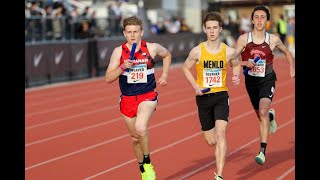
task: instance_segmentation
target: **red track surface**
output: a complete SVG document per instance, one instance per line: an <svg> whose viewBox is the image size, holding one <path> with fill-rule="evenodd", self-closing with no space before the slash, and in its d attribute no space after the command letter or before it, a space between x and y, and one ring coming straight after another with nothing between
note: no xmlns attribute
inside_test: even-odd
<svg viewBox="0 0 320 180"><path fill-rule="evenodd" d="M104 82L103 77L93 80L68 83L47 87L28 89L25 93L26 104L25 125L25 180L51 180L110 179L133 180L141 178L137 163L135 159L125 124L118 110L118 102L120 93L117 81L110 85ZM277 133L269 135L266 162L263 166L255 163L254 158L259 150L259 125L258 120L252 108L244 86L244 79L241 75L241 84L237 86L232 85L230 77L226 80L229 86L230 104L230 119L227 129L228 154L224 170L224 180L261 180L282 179L291 180L295 178L295 79L290 79L288 66L284 57L276 57L275 62L275 68L278 79L272 107L276 109L276 118L278 125ZM162 180L181 179L200 180L212 179L216 170L214 148L208 147L200 130L195 101L194 92L182 73L181 65L171 67L167 87L158 87L159 97L159 104L149 124L151 159L157 173L157 179ZM160 75L162 69L156 69L156 76ZM227 73L231 73L230 68Z"/></svg>

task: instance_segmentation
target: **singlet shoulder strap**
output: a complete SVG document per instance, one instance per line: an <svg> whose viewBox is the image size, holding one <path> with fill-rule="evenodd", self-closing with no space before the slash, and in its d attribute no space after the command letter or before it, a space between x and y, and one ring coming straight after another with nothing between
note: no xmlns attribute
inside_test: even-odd
<svg viewBox="0 0 320 180"><path fill-rule="evenodd" d="M269 46L270 44L270 35L267 31L265 37L265 41Z"/></svg>
<svg viewBox="0 0 320 180"><path fill-rule="evenodd" d="M247 40L247 44L251 42L253 42L252 33L253 32L249 32L248 35Z"/></svg>

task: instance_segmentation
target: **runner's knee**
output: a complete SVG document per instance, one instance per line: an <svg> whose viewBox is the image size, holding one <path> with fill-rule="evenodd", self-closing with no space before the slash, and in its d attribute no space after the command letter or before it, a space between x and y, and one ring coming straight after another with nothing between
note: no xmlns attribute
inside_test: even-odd
<svg viewBox="0 0 320 180"><path fill-rule="evenodd" d="M144 126L140 125L136 125L135 129L136 127L136 133L141 136L144 136L147 132L147 128Z"/></svg>
<svg viewBox="0 0 320 180"><path fill-rule="evenodd" d="M133 144L134 143L138 143L139 141L139 137L136 135L131 135L132 139Z"/></svg>
<svg viewBox="0 0 320 180"><path fill-rule="evenodd" d="M212 147L216 144L216 139L214 138L206 138L206 141L209 146Z"/></svg>
<svg viewBox="0 0 320 180"><path fill-rule="evenodd" d="M269 114L269 109L261 108L259 111L259 117L267 117Z"/></svg>
<svg viewBox="0 0 320 180"><path fill-rule="evenodd" d="M220 130L222 131L216 131L216 137L217 141L221 142L222 141L225 139L225 135L224 131Z"/></svg>

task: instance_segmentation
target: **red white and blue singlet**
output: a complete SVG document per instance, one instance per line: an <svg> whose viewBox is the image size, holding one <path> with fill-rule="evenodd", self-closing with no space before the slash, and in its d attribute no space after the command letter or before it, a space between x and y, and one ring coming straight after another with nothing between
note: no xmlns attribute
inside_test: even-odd
<svg viewBox="0 0 320 180"><path fill-rule="evenodd" d="M151 56L148 50L146 42L143 40L141 40L141 46L138 51L134 53L134 58L132 59L133 63L133 67L124 71L119 77L119 84L122 95L129 96L144 94L148 92L153 91L156 87L156 82L154 73L154 69L155 61ZM123 61L130 58L130 51L126 45L126 42L122 44L122 53L120 59L120 65L125 62Z"/></svg>
<svg viewBox="0 0 320 180"><path fill-rule="evenodd" d="M245 48L241 54L242 57L242 61L252 61L259 55L260 59L257 63L257 65L248 72L249 77L250 76L259 77L264 77L264 76L273 72L273 60L274 56L271 49L270 48L270 37L269 33L266 32L265 37L265 41L261 44L255 44L253 41L252 32L249 32L248 35L247 43ZM244 69L246 68L244 65Z"/></svg>

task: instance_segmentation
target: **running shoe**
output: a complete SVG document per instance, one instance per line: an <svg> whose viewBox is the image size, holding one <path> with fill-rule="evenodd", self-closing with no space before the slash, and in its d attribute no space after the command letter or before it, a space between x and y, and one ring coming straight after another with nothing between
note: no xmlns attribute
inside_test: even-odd
<svg viewBox="0 0 320 180"><path fill-rule="evenodd" d="M263 152L261 152L255 157L255 161L259 164L263 165L265 162L265 154L264 156Z"/></svg>
<svg viewBox="0 0 320 180"><path fill-rule="evenodd" d="M274 109L270 109L269 112L269 117L273 117L272 118L270 122L270 131L271 133L275 133L277 129L277 124L275 118L275 110Z"/></svg>
<svg viewBox="0 0 320 180"><path fill-rule="evenodd" d="M147 179L146 177L146 180L155 180L156 178L156 174L153 167L151 163L150 164L144 163L143 165L146 175Z"/></svg>
<svg viewBox="0 0 320 180"><path fill-rule="evenodd" d="M147 176L146 172L142 172L144 173L141 173L142 179L143 180L147 180Z"/></svg>
<svg viewBox="0 0 320 180"><path fill-rule="evenodd" d="M215 180L223 180L223 177L222 176L218 176L214 171L215 176Z"/></svg>

